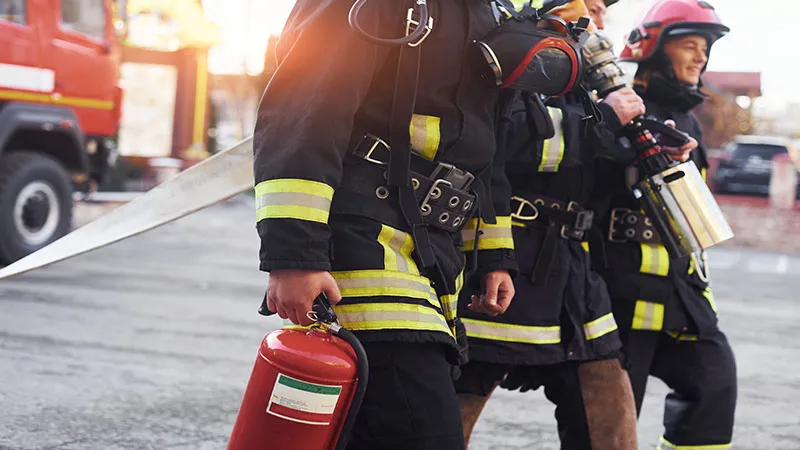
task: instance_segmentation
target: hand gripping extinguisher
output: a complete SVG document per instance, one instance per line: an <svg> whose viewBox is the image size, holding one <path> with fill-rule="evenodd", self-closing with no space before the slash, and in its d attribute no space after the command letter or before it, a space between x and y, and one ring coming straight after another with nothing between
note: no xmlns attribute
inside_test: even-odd
<svg viewBox="0 0 800 450"><path fill-rule="evenodd" d="M354 334L342 327L323 293L314 302L312 311L307 316L315 322L310 328L291 328L276 330L266 335L261 344L228 445L227 450L343 450L346 446L367 387L368 375L368 360L364 349Z"/></svg>

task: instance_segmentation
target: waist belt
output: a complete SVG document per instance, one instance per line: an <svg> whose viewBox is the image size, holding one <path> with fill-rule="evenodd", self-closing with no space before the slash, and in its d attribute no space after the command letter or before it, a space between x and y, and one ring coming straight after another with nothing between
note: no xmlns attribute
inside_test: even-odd
<svg viewBox="0 0 800 450"><path fill-rule="evenodd" d="M539 195L512 196L512 211L517 210L510 215L514 220L525 223L535 223L543 226L560 225L560 236L565 239L582 241L587 233L592 227L594 219L594 212L585 208L573 201L567 202Z"/></svg>
<svg viewBox="0 0 800 450"><path fill-rule="evenodd" d="M616 243L636 242L643 243L661 243L661 239L653 225L652 221L644 213L624 208L614 208L611 213L608 238L609 242Z"/></svg>
<svg viewBox="0 0 800 450"><path fill-rule="evenodd" d="M411 185L424 223L449 232L459 232L475 211L477 196L467 191L474 180L473 175L450 164L429 161L416 154L412 154L410 168ZM384 169L389 165L390 149L388 144L380 138L367 134L350 154ZM370 183L366 180L359 180L357 189L363 191L368 190L379 199L386 199L393 195L388 188L385 177L379 182Z"/></svg>

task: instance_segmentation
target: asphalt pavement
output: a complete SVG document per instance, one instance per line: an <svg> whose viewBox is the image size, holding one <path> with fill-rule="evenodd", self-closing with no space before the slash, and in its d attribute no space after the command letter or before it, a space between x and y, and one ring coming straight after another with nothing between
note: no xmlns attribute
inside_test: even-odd
<svg viewBox="0 0 800 450"><path fill-rule="evenodd" d="M256 313L268 276L258 271L258 248L252 199L240 197L116 245L0 282L0 449L28 450L141 449L224 449L262 336L280 325L280 319L263 318ZM727 332L738 359L740 389L734 445L736 449L800 450L800 254L779 254L723 247L711 252L713 277L722 328ZM540 392L521 394L500 391L489 404L475 431L472 449L558 449L552 407ZM640 424L640 449L654 448L659 434L665 386L652 378Z"/></svg>

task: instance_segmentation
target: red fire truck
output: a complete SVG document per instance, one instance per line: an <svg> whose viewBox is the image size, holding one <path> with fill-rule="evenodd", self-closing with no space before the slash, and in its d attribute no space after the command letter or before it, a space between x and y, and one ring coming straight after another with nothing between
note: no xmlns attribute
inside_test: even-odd
<svg viewBox="0 0 800 450"><path fill-rule="evenodd" d="M0 263L10 263L52 242L70 231L74 191L91 189L103 180L116 158L115 139L120 124L122 91L118 84L121 49L115 24L115 6L113 0L1 0L0 5Z"/></svg>

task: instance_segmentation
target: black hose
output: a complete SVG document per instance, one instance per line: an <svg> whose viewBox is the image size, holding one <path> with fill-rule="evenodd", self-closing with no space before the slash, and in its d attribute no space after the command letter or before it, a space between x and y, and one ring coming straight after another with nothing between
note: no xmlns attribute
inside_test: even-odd
<svg viewBox="0 0 800 450"><path fill-rule="evenodd" d="M357 382L354 396L343 426L336 446L336 450L344 450L348 443L352 429L354 425L367 389L368 378L369 374L369 367L367 355L365 349L355 335L345 328L339 328L335 330L331 329L334 334L347 342L355 350L357 358Z"/></svg>
<svg viewBox="0 0 800 450"><path fill-rule="evenodd" d="M414 31L407 36L401 38L391 39L381 38L370 34L360 26L358 18L361 8L370 0L357 0L351 8L348 17L349 26L359 33L363 38L372 43L384 46L401 46L413 43L419 40L426 32L426 27L430 16L426 0L414 0L418 6L420 15L419 24ZM395 0L382 0L385 1L397 1Z"/></svg>

